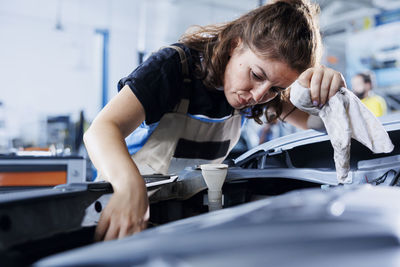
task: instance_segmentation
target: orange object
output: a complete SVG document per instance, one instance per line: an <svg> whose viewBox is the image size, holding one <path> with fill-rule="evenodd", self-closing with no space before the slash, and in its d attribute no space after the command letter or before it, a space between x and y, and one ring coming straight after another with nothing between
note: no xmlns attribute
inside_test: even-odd
<svg viewBox="0 0 400 267"><path fill-rule="evenodd" d="M49 151L51 150L47 147L28 147L23 149L25 151Z"/></svg>
<svg viewBox="0 0 400 267"><path fill-rule="evenodd" d="M67 181L67 175L66 171L46 171L42 172L0 172L0 186L53 186L61 184L65 184Z"/></svg>
<svg viewBox="0 0 400 267"><path fill-rule="evenodd" d="M327 57L327 61L331 64L337 64L338 62L338 58L334 56L331 55Z"/></svg>

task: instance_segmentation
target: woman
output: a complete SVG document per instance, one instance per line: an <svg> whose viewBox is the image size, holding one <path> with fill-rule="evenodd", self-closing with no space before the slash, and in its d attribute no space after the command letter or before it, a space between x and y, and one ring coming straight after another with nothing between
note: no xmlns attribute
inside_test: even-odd
<svg viewBox="0 0 400 267"><path fill-rule="evenodd" d="M264 109L268 121L278 118L284 119L298 127L306 128L308 115L298 110L289 102L287 89L297 78L304 87L310 88L313 104L321 106L345 84L340 73L319 65L321 44L317 18L318 8L305 0L278 0L254 10L227 24L200 28L184 35L178 45L159 50L127 77L119 82L119 92L98 115L84 136L85 143L92 161L101 174L113 185L114 193L107 206L102 213L96 232L96 240L120 238L145 229L149 214L147 192L141 173L150 172L170 172L175 166L182 167L204 162L221 162L239 138L243 113L259 122ZM131 147L134 154L133 161L123 139L135 130L136 146Z"/></svg>

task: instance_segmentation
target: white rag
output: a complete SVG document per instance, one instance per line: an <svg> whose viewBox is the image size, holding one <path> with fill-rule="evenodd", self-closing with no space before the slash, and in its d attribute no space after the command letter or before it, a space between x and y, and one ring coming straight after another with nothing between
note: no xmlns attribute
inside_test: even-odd
<svg viewBox="0 0 400 267"><path fill-rule="evenodd" d="M324 124L334 150L334 159L336 170L338 183L352 183L351 178L347 177L350 169L350 150L351 138L355 139L367 147L375 153L390 153L394 147L386 131L378 120L352 92L343 87L333 96L329 100L321 109L312 104L311 99L310 90L300 85L297 80L291 85L290 100L298 109L321 118Z"/></svg>

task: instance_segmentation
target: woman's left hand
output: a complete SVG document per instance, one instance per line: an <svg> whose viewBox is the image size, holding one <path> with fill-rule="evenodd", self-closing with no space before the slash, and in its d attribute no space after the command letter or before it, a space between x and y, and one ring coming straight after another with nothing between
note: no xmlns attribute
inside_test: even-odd
<svg viewBox="0 0 400 267"><path fill-rule="evenodd" d="M303 87L310 88L311 98L313 105L316 106L321 107L327 103L330 98L337 93L338 90L342 87L346 87L345 81L341 73L330 68L323 66L316 67L310 68L305 71L298 77L298 81Z"/></svg>

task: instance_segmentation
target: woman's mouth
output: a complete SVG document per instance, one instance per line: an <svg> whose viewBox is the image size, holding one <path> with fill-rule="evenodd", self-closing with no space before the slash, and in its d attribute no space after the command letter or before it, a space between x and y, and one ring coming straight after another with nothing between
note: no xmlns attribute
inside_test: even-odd
<svg viewBox="0 0 400 267"><path fill-rule="evenodd" d="M238 100L239 104L243 107L250 106L257 104L253 99L253 98L250 97L249 99L245 99L241 94L238 94Z"/></svg>
<svg viewBox="0 0 400 267"><path fill-rule="evenodd" d="M249 101L245 99L240 95L238 95L238 101L241 109L242 108L249 106Z"/></svg>

